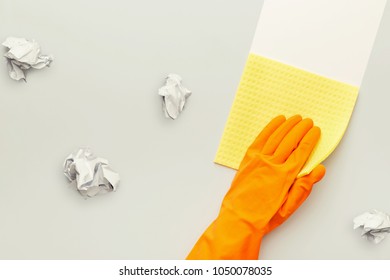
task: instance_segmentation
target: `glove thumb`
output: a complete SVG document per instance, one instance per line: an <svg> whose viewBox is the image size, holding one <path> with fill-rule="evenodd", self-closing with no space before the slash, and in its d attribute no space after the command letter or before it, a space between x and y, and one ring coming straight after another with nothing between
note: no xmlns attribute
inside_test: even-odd
<svg viewBox="0 0 390 280"><path fill-rule="evenodd" d="M268 224L266 228L265 234L271 231L278 226L288 219L300 206L304 202L311 192L314 184L320 181L324 177L326 170L323 165L320 165L314 168L312 172L305 176L296 179L289 191L286 199L283 205L279 208L278 212L274 215Z"/></svg>

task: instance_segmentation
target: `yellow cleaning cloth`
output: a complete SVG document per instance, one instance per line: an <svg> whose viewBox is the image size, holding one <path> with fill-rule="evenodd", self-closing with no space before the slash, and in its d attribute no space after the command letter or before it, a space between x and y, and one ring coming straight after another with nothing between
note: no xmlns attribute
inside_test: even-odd
<svg viewBox="0 0 390 280"><path fill-rule="evenodd" d="M315 125L320 127L322 131L320 141L298 176L303 176L311 172L315 167L329 156L339 143L348 125L359 91L358 87L353 86L312 73L263 57L254 54L250 54L247 61L242 78L229 115L215 160L216 163L237 169L247 149L259 133L271 119L278 115L289 117L296 114L313 119Z"/></svg>

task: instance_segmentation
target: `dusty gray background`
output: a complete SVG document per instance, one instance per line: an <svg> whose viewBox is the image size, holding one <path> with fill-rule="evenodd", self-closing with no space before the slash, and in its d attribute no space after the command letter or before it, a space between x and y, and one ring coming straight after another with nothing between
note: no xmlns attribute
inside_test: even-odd
<svg viewBox="0 0 390 280"><path fill-rule="evenodd" d="M0 259L183 259L205 228L217 214L220 202L234 174L232 170L213 164L213 160L247 56L263 1L255 0L240 1L226 0L191 1L187 0L98 1L0 0L0 37L17 36L36 39L41 45L43 53L55 55L55 61L49 69L28 72L28 83L12 81L8 76L5 63L0 68L0 156ZM390 143L390 87L389 81L390 61L390 5L386 9L352 119L346 134L340 145L326 162L327 176L315 188L308 200L294 216L264 239L259 257L266 259L390 259L390 237L376 246L360 238L359 232L351 230L353 217L373 207L390 213ZM121 186L116 193L85 200L70 186L62 173L62 162L70 152L82 145L90 145L98 156L107 158L122 178ZM157 91L170 71L182 75L185 86L194 91L187 108L177 121L164 119Z"/></svg>

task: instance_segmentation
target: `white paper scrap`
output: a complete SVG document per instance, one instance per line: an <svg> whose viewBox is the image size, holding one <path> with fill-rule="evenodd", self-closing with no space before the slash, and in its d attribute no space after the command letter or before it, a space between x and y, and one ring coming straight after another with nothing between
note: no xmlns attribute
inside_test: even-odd
<svg viewBox="0 0 390 280"><path fill-rule="evenodd" d="M182 79L179 75L175 74L169 74L166 79L166 84L159 89L158 94L163 97L163 110L167 118L176 119L183 110L186 102L191 93L192 92L181 85Z"/></svg>
<svg viewBox="0 0 390 280"><path fill-rule="evenodd" d="M96 157L93 153L90 148L80 148L79 150L71 154L65 159L64 166L64 175L72 182L76 181L77 190L85 197L92 197L99 194L115 191L119 185L120 179L119 175L110 168L106 159Z"/></svg>
<svg viewBox="0 0 390 280"><path fill-rule="evenodd" d="M390 231L390 216L387 214L374 209L371 210L360 215L353 219L354 229L362 228L362 237L373 242L377 244L383 240Z"/></svg>
<svg viewBox="0 0 390 280"><path fill-rule="evenodd" d="M40 54L40 47L38 43L33 40L27 40L23 38L8 37L2 45L9 49L4 56L6 57L8 66L9 74L10 77L15 80L19 80L22 79L26 81L26 75L25 71L31 68L37 69L41 69L49 66L53 59L52 55L44 55Z"/></svg>

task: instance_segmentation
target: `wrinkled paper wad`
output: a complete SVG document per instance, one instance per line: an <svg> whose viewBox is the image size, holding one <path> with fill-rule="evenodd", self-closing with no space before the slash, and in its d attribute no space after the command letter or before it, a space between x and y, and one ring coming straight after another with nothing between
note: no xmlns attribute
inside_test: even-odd
<svg viewBox="0 0 390 280"><path fill-rule="evenodd" d="M115 191L119 184L120 180L119 175L110 168L106 159L96 157L89 148L81 148L76 152L71 154L65 159L64 166L64 175L72 182L76 181L77 190L85 197L92 197L99 194Z"/></svg>
<svg viewBox="0 0 390 280"><path fill-rule="evenodd" d="M390 218L388 214L373 209L358 216L353 220L354 225L354 229L362 228L362 237L373 242L377 244L383 240L390 231Z"/></svg>
<svg viewBox="0 0 390 280"><path fill-rule="evenodd" d="M192 92L181 85L182 79L179 75L175 74L169 74L166 79L166 84L159 89L158 94L163 97L163 110L167 118L176 119L183 110L186 102L191 93Z"/></svg>
<svg viewBox="0 0 390 280"><path fill-rule="evenodd" d="M40 55L40 47L38 43L33 40L27 40L23 38L8 37L2 45L9 49L4 55L7 60L9 75L12 79L17 80L22 79L26 81L26 75L25 71L31 68L37 69L41 69L49 66L53 59L51 55Z"/></svg>

